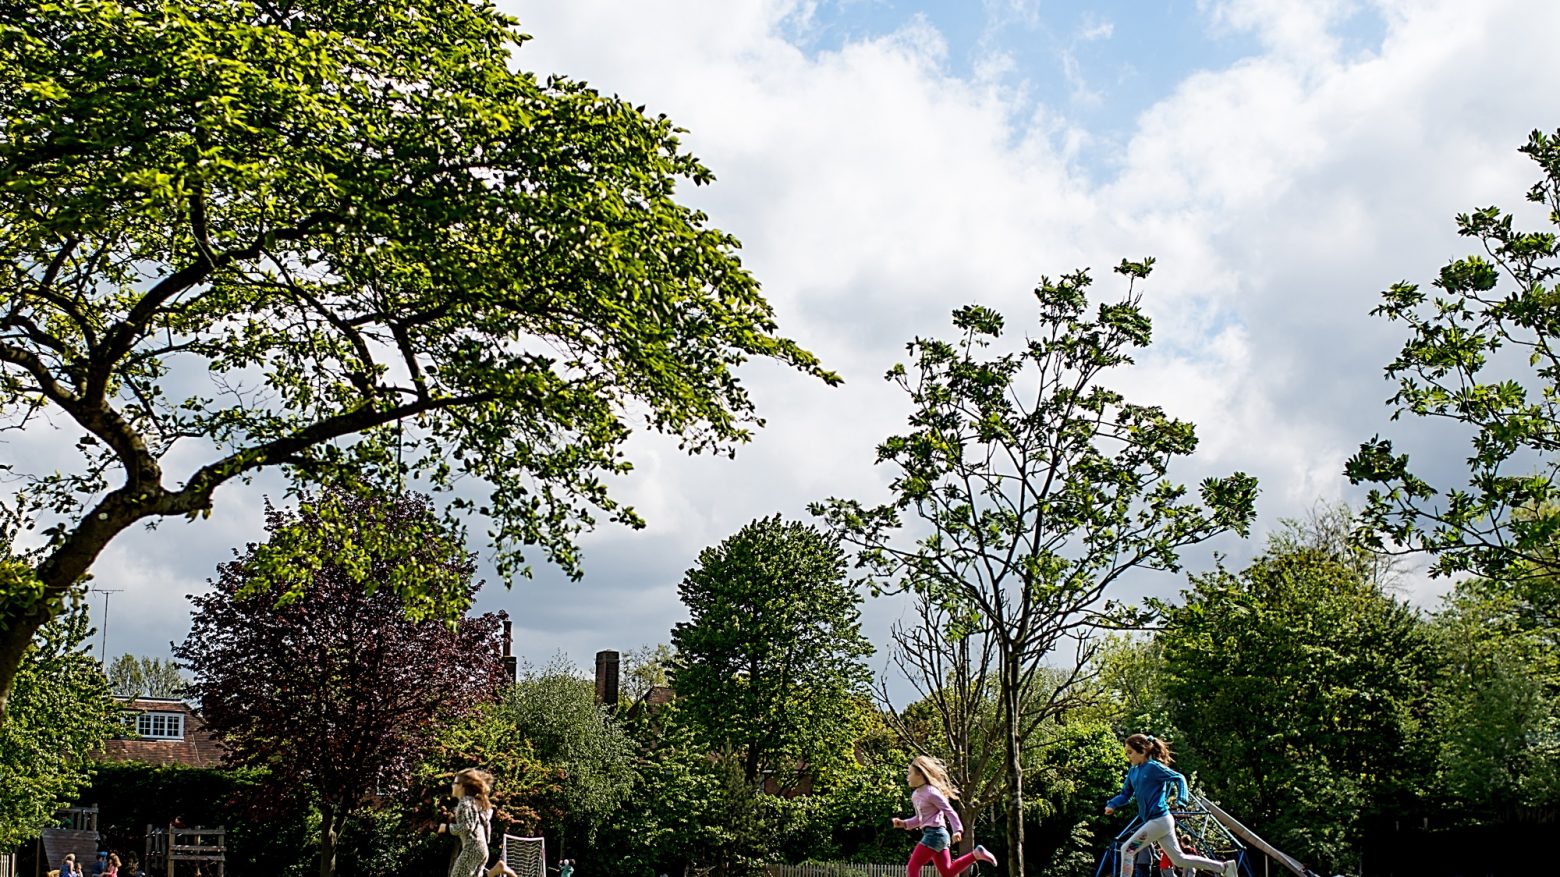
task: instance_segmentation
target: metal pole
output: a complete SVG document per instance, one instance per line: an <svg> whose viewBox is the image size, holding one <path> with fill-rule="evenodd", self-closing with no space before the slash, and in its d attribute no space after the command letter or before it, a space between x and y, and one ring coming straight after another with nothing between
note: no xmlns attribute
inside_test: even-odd
<svg viewBox="0 0 1560 877"><path fill-rule="evenodd" d="M124 589L93 588L91 592L104 594L104 606L100 642L100 660L105 674L109 668L106 657L106 635L108 627L108 612L109 596L113 593L121 593Z"/></svg>

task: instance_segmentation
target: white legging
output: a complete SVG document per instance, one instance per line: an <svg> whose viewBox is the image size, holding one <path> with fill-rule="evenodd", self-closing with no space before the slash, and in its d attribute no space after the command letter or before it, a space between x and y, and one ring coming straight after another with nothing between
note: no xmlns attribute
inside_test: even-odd
<svg viewBox="0 0 1560 877"><path fill-rule="evenodd" d="M1173 816L1167 813L1142 824L1122 845L1120 859L1122 877L1132 877L1134 857L1139 849L1151 843L1157 843L1163 848L1175 867L1180 868L1189 866L1197 870L1218 872L1223 870L1223 862L1215 860L1186 854L1180 849Z"/></svg>

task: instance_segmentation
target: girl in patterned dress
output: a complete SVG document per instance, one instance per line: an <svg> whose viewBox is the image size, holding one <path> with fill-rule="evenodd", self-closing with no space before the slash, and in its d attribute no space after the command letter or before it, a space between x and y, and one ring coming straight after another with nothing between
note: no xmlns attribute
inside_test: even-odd
<svg viewBox="0 0 1560 877"><path fill-rule="evenodd" d="M449 871L449 877L477 877L484 874L488 858L492 807L488 796L492 786L492 775L475 768L468 768L457 773L452 783L450 795L459 799L453 819L439 826L438 833L448 833L460 838L461 848Z"/></svg>

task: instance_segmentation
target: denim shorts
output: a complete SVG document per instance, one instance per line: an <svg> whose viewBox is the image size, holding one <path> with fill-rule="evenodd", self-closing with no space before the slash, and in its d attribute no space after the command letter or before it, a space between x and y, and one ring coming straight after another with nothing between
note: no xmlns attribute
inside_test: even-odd
<svg viewBox="0 0 1560 877"><path fill-rule="evenodd" d="M938 826L923 828L920 843L935 851L947 849L950 843L950 837L945 827Z"/></svg>

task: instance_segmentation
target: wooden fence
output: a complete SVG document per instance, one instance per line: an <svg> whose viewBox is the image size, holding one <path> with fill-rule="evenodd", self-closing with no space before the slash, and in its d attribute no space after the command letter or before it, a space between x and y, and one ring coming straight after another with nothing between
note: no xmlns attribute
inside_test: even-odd
<svg viewBox="0 0 1560 877"><path fill-rule="evenodd" d="M836 862L821 862L796 865L764 865L765 877L906 877L906 866L902 864L867 864ZM920 877L938 877L936 870L931 864L924 865Z"/></svg>

